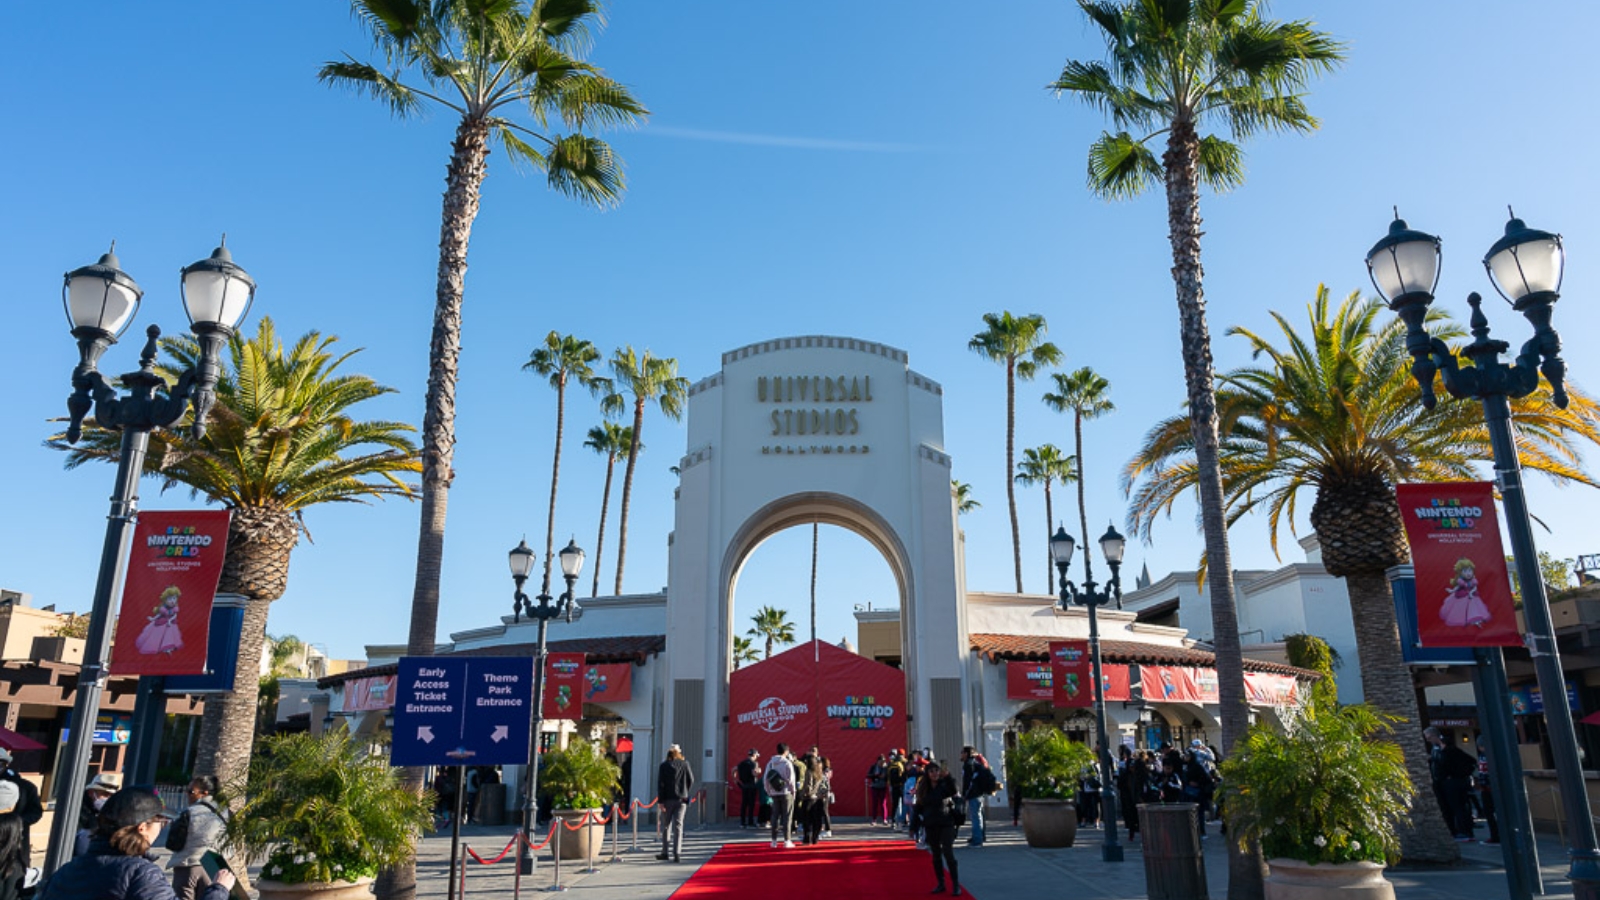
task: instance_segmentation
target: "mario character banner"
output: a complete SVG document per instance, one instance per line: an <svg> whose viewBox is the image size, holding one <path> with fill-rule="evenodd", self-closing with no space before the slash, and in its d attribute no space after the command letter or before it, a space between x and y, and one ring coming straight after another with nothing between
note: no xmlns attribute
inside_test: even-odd
<svg viewBox="0 0 1600 900"><path fill-rule="evenodd" d="M1490 482L1458 482L1397 485L1397 496L1414 562L1419 644L1425 647L1517 646L1521 645Z"/></svg>
<svg viewBox="0 0 1600 900"><path fill-rule="evenodd" d="M586 686L585 677L585 653L550 653L547 658L543 689L543 718L547 720L558 720L562 719L576 721L580 719Z"/></svg>
<svg viewBox="0 0 1600 900"><path fill-rule="evenodd" d="M1089 645L1086 640L1051 641L1048 645L1054 692L1053 705L1058 708L1087 708L1093 705L1093 679Z"/></svg>
<svg viewBox="0 0 1600 900"><path fill-rule="evenodd" d="M138 514L113 644L111 670L118 675L197 675L205 673L211 611L226 552L230 514L227 510L157 511Z"/></svg>
<svg viewBox="0 0 1600 900"><path fill-rule="evenodd" d="M617 703L631 700L632 671L633 667L630 663L614 663L610 664L587 664L584 670L583 702L600 704Z"/></svg>

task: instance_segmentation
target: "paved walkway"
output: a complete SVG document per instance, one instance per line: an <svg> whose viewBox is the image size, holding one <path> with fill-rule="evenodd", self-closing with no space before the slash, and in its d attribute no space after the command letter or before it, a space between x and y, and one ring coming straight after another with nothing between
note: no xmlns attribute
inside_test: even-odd
<svg viewBox="0 0 1600 900"><path fill-rule="evenodd" d="M1043 851L1027 847L1018 828L991 822L988 843L982 848L957 847L963 882L981 900L1014 900L1019 887L1043 885L1059 886L1050 896L1138 900L1147 896L1139 846L1126 844L1124 863L1101 862L1102 831L1081 830L1076 847ZM629 826L622 827L618 861L610 863L612 843L609 838L592 874L582 873L583 864L563 863L561 879L571 896L600 900L665 900L725 843L765 840L767 835L725 824L695 829L692 820L684 838L682 865L654 860L659 845L652 825L639 823L639 849L633 851ZM1388 874L1399 900L1472 897L1476 900L1502 900L1508 896L1499 846L1463 845L1463 862L1451 867L1391 869ZM446 900L450 842L447 833L426 838L419 857L419 896L434 900ZM509 897L514 886L510 857L492 867L469 862L466 897ZM1548 898L1571 898L1573 893L1561 874L1565 871L1565 853L1555 840L1541 839L1539 848ZM1213 824L1206 846L1206 864L1211 899L1225 899L1227 877L1224 845ZM510 837L511 827L464 827L462 841L486 859L498 854ZM862 824L838 824L833 833L840 839L882 839L894 833ZM552 884L554 869L545 853L534 876L523 879L522 891L536 893ZM799 849L772 853L804 853Z"/></svg>

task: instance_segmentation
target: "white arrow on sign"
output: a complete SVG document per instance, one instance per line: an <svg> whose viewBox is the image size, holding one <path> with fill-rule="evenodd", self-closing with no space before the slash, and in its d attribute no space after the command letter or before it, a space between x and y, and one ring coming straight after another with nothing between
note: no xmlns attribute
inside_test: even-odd
<svg viewBox="0 0 1600 900"><path fill-rule="evenodd" d="M431 726L418 726L417 737L425 743L431 744L434 739Z"/></svg>
<svg viewBox="0 0 1600 900"><path fill-rule="evenodd" d="M504 725L499 725L494 728L490 739L497 743L504 740L508 737L508 726Z"/></svg>

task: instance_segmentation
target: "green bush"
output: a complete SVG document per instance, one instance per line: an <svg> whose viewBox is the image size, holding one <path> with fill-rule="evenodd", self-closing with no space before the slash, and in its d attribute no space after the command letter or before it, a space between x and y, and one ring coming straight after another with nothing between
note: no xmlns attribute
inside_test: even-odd
<svg viewBox="0 0 1600 900"><path fill-rule="evenodd" d="M540 776L540 789L552 797L552 809L591 809L603 807L612 801L615 791L620 789L620 768L606 756L602 747L579 738L572 738L565 749L547 751L544 755L544 763Z"/></svg>
<svg viewBox="0 0 1600 900"><path fill-rule="evenodd" d="M1094 771L1096 764L1093 751L1086 745L1073 741L1057 728L1046 725L1036 725L1033 729L1018 735L1017 746L1006 755L1006 778L1013 790L1020 790L1024 799L1072 799L1077 792L1079 779Z"/></svg>
<svg viewBox="0 0 1600 900"><path fill-rule="evenodd" d="M1395 720L1364 704L1318 710L1317 716L1297 719L1282 734L1263 724L1253 727L1235 749L1233 756L1221 765L1229 832L1244 848L1251 839L1259 840L1265 857L1294 859L1309 863L1388 862L1398 857L1397 822L1408 813L1414 793L1399 745L1383 738Z"/></svg>
<svg viewBox="0 0 1600 900"><path fill-rule="evenodd" d="M226 825L225 844L255 861L264 861L260 877L288 883L351 881L376 874L380 868L404 862L412 856L415 839L431 822L432 795L411 793L399 781L386 759L370 755L365 746L353 743L343 731L317 738L302 733L268 737L259 742L244 783L232 786L234 795L245 798Z"/></svg>

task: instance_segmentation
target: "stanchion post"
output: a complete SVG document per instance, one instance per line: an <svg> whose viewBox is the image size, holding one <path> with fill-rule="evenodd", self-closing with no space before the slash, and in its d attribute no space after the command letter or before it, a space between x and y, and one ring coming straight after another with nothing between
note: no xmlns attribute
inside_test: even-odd
<svg viewBox="0 0 1600 900"><path fill-rule="evenodd" d="M561 882L561 848L562 834L565 829L563 824L559 817L553 816L551 820L551 831L553 837L554 882L546 891L555 892L565 891L566 887Z"/></svg>
<svg viewBox="0 0 1600 900"><path fill-rule="evenodd" d="M522 874L520 860L524 849L531 846L523 829L520 825L516 831L515 840L522 842L522 846L518 847L513 860L514 883L513 888L513 900L520 900L520 894Z"/></svg>
<svg viewBox="0 0 1600 900"><path fill-rule="evenodd" d="M598 871L594 863L594 848L593 833L590 820L593 812L586 814L580 827L585 829L585 845L587 849L587 868L583 869L583 874L594 874Z"/></svg>
<svg viewBox="0 0 1600 900"><path fill-rule="evenodd" d="M466 893L466 884L468 867L466 858L462 858L459 873L459 887L456 895L459 900L464 900Z"/></svg>
<svg viewBox="0 0 1600 900"><path fill-rule="evenodd" d="M612 808L612 856L610 862L616 862L619 857L620 831L620 805L614 802Z"/></svg>
<svg viewBox="0 0 1600 900"><path fill-rule="evenodd" d="M635 852L638 850L638 820L640 809L637 799L632 799L630 803L631 810L630 819L632 835L632 843L631 850Z"/></svg>

